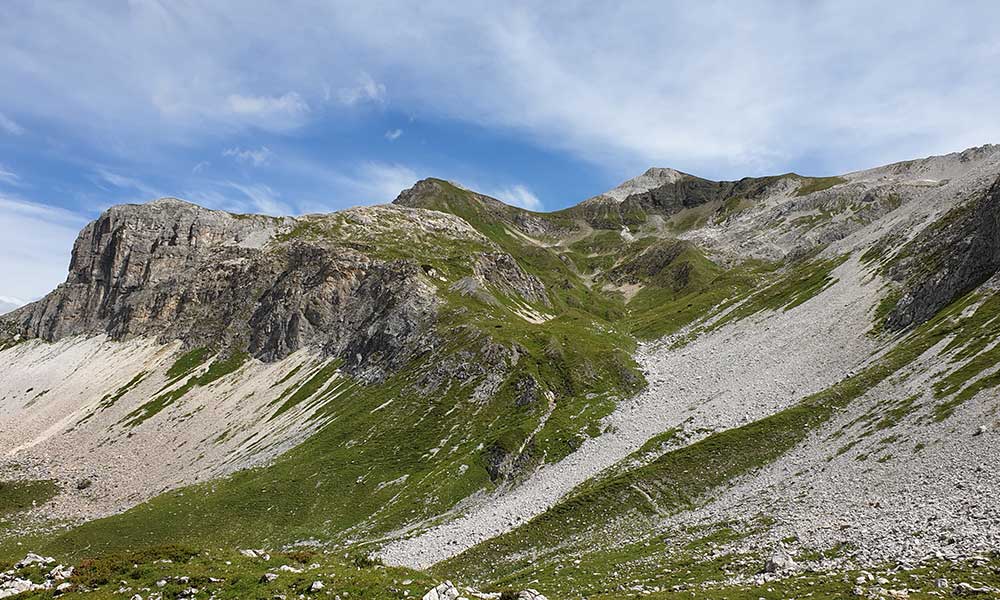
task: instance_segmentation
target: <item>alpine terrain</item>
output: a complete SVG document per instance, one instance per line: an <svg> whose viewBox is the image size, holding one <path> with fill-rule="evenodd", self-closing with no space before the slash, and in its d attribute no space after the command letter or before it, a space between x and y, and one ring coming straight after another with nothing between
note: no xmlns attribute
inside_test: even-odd
<svg viewBox="0 0 1000 600"><path fill-rule="evenodd" d="M716 182L667 168L653 168L605 193L551 214L527 211L443 180L425 178L386 205L283 218L213 211L175 198L111 207L79 232L65 282L45 297L0 316L0 598L381 598L468 599L877 598L1000 597L1000 145L983 147L831 177L782 175Z"/></svg>

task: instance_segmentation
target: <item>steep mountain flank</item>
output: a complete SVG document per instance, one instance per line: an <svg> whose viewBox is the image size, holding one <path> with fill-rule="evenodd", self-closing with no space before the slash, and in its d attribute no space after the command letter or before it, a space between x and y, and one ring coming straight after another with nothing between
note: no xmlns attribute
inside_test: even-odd
<svg viewBox="0 0 1000 600"><path fill-rule="evenodd" d="M181 340L188 349L208 344L229 353L245 352L264 361L276 361L308 347L342 360L345 371L376 381L435 344L434 324L441 303L428 271L417 261L422 246L412 237L425 237L423 245L462 247L483 257L476 264L476 277L503 282L513 292L541 302L540 284L521 273L516 264L497 255L492 244L459 219L438 213L422 215L420 228L410 224L419 218L406 208L378 207L357 209L332 216L276 219L211 211L171 198L147 204L114 207L84 229L75 243L67 281L44 299L6 316L24 337L55 341L79 334L106 334L114 340L153 336L162 341Z"/></svg>
<svg viewBox="0 0 1000 600"><path fill-rule="evenodd" d="M901 248L885 269L888 276L901 284L904 290L901 297L886 317L886 328L896 330L926 321L946 305L982 284L1000 270L1000 178L986 193L953 208Z"/></svg>
<svg viewBox="0 0 1000 600"><path fill-rule="evenodd" d="M563 212L583 219L593 227L600 229L638 228L652 217L668 218L674 217L683 211L706 207L712 212L725 213L750 206L762 197L784 191L805 195L847 182L841 178L807 178L794 174L755 178L744 178L737 181L712 181L669 169L653 168L637 178L628 181L608 192L587 200ZM675 229L682 230L693 225L689 220L677 219L672 223Z"/></svg>

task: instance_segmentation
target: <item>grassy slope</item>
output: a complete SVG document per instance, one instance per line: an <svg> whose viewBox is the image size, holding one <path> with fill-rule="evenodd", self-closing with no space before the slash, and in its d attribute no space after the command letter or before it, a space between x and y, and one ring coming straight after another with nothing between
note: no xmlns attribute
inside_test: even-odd
<svg viewBox="0 0 1000 600"><path fill-rule="evenodd" d="M59 490L57 482L49 480L22 480L6 481L0 480L0 533L15 522L16 516L35 506L40 506L55 496Z"/></svg>
<svg viewBox="0 0 1000 600"><path fill-rule="evenodd" d="M345 598L396 599L404 596L419 597L435 584L424 574L406 569L388 568L340 555L324 554L306 549L273 554L267 559L245 556L235 551L215 548L204 550L174 544L153 547L139 552L115 553L74 563L74 574L63 582L71 585L59 598L87 598L106 599L159 594L162 598L211 597L220 600L268 600L278 597L325 596L329 593ZM54 565L44 567L34 566L18 569L17 576L38 583L46 581L44 575ZM17 596L21 598L52 598L53 591L41 590ZM320 582L323 587L314 592L314 582ZM265 574L277 575L272 581L266 581Z"/></svg>

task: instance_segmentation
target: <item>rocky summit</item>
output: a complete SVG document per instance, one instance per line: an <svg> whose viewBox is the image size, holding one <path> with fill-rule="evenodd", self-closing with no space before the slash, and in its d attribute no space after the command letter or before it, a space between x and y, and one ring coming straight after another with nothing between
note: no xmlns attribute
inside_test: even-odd
<svg viewBox="0 0 1000 600"><path fill-rule="evenodd" d="M388 205L293 217L229 214L171 198L112 207L79 232L65 282L42 298L0 316L0 597L195 598L393 598L513 600L628 598L1000 598L1000 171L1000 146L987 146L834 176L779 175L718 182L658 167L564 211L530 212L441 179L421 180Z"/></svg>

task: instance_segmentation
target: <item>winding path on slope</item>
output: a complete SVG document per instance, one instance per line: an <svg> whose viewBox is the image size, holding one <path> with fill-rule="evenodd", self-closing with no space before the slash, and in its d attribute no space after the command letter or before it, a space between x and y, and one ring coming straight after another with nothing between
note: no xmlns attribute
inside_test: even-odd
<svg viewBox="0 0 1000 600"><path fill-rule="evenodd" d="M623 402L606 420L610 432L587 440L576 452L555 464L543 466L518 488L485 499L450 521L428 529L412 537L391 542L379 553L387 564L423 569L520 525L552 507L572 489L630 455L652 437L691 418L684 426L691 431L703 428L717 431L740 426L767 416L838 381L870 355L874 347L865 334L872 324L868 314L875 291L872 283L863 283L865 275L854 257L833 271L838 281L822 293L792 310L752 317L703 335L681 349L670 349L664 344L648 344L640 349L637 358L647 374L650 385L644 392Z"/></svg>

